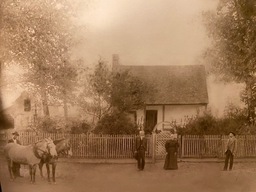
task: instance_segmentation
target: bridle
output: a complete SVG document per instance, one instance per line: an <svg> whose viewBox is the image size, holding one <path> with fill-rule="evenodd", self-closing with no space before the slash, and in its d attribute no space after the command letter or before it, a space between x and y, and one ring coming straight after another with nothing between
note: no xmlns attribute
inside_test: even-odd
<svg viewBox="0 0 256 192"><path fill-rule="evenodd" d="M33 148L34 148L35 155L39 158L41 158L45 156L48 156L50 153L50 147L49 146L50 142L47 142L46 150L40 149L42 148L37 147L37 144L36 146L37 143L35 143ZM41 155L37 152L42 152L42 154Z"/></svg>

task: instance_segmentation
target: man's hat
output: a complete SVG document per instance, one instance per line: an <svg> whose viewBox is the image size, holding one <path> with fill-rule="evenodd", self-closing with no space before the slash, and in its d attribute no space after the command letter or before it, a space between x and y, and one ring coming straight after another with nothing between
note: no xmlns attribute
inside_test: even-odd
<svg viewBox="0 0 256 192"><path fill-rule="evenodd" d="M230 133L229 131L229 135L231 133L235 136L237 135L235 133L231 131Z"/></svg>
<svg viewBox="0 0 256 192"><path fill-rule="evenodd" d="M18 132L16 131L11 134L18 136L19 136Z"/></svg>

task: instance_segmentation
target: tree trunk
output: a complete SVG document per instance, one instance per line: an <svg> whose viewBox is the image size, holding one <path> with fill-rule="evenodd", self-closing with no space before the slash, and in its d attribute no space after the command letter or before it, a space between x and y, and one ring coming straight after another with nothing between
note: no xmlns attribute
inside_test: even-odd
<svg viewBox="0 0 256 192"><path fill-rule="evenodd" d="M64 104L63 108L64 106L64 112L65 126L65 130L67 128L66 124L67 125L68 116L68 112L67 99L66 91L65 89L64 93L63 106ZM68 131L70 131L69 129Z"/></svg>
<svg viewBox="0 0 256 192"><path fill-rule="evenodd" d="M45 117L49 117L50 116L48 104L47 92L45 82L45 77L43 63L42 64L39 60L39 67L40 81L39 83L41 91L41 97L43 109L43 113Z"/></svg>
<svg viewBox="0 0 256 192"><path fill-rule="evenodd" d="M97 113L98 117L98 121L101 119L102 115L102 106L101 102L102 104L101 100L101 96L99 94L98 101L98 115Z"/></svg>
<svg viewBox="0 0 256 192"><path fill-rule="evenodd" d="M2 85L2 66L1 57L0 60L0 88ZM1 90L0 93L0 109L2 112L3 107L2 103L2 99ZM0 8L1 8L1 7L0 6Z"/></svg>
<svg viewBox="0 0 256 192"><path fill-rule="evenodd" d="M42 96L41 94L42 99L43 111L43 113L45 117L49 117L50 116L48 104L47 94L45 89L43 87L42 90Z"/></svg>
<svg viewBox="0 0 256 192"><path fill-rule="evenodd" d="M253 101L253 81L254 80L250 79L246 82L247 100L248 98L247 103L248 120L249 124L254 125L255 123L255 107Z"/></svg>
<svg viewBox="0 0 256 192"><path fill-rule="evenodd" d="M66 95L63 102L64 104L63 103L64 107L63 105L64 108L64 117L66 121L68 118L68 109Z"/></svg>

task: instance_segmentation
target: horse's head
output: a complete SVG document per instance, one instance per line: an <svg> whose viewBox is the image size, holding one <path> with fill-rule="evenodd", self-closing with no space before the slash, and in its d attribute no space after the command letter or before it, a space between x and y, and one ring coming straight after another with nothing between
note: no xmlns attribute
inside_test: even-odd
<svg viewBox="0 0 256 192"><path fill-rule="evenodd" d="M70 141L70 139L64 138L63 139L55 140L54 143L56 145L56 149L58 154L63 154L68 156L68 157L72 156L72 151Z"/></svg>
<svg viewBox="0 0 256 192"><path fill-rule="evenodd" d="M53 157L57 157L57 152L56 147L53 141L54 140L48 139L47 140L47 146L48 154Z"/></svg>
<svg viewBox="0 0 256 192"><path fill-rule="evenodd" d="M46 138L36 143L36 146L39 156L43 158L46 156L57 157L57 153L55 144L54 144L52 139Z"/></svg>

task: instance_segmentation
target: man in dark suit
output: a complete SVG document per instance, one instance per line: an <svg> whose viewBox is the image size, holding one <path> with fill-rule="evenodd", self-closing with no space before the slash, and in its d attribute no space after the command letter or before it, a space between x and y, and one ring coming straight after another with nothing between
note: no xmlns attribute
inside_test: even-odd
<svg viewBox="0 0 256 192"><path fill-rule="evenodd" d="M139 134L140 135L136 137L136 140L135 145L136 151L138 154L137 162L138 164L138 169L140 170L144 170L145 162L145 152L147 149L147 140L146 140L144 131L140 131Z"/></svg>
<svg viewBox="0 0 256 192"><path fill-rule="evenodd" d="M20 174L20 164L16 163L13 163L13 172L15 177L22 177ZM21 145L21 143L17 138L19 135L17 131L16 131L11 134L13 135L12 139L8 140L8 143L15 143Z"/></svg>
<svg viewBox="0 0 256 192"><path fill-rule="evenodd" d="M230 161L229 168L230 172L232 169L233 165L233 161L235 154L236 156L237 148L237 139L235 137L235 133L231 132L230 131L229 136L226 146L225 155L226 156L225 159L224 171L227 171L229 161Z"/></svg>

